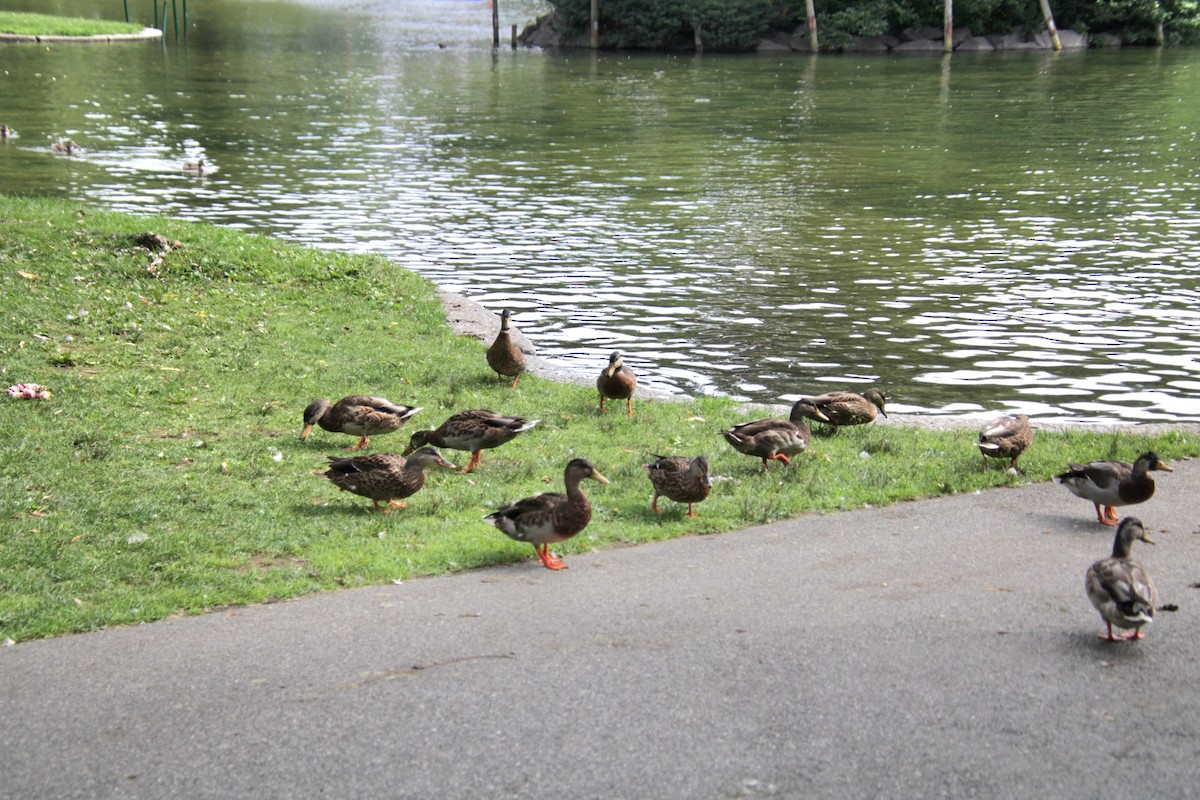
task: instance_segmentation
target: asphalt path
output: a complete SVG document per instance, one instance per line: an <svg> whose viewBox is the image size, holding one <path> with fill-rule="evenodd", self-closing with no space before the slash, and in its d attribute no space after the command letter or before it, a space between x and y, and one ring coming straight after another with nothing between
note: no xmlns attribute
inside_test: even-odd
<svg viewBox="0 0 1200 800"><path fill-rule="evenodd" d="M1110 550L1113 529L1097 524L1090 504L1049 483L794 520L730 533L573 555L565 572L548 572L533 557L520 564L0 648L0 798L619 798L834 797L1191 798L1200 789L1200 462L1191 459L1158 476L1157 496L1134 509L1159 543L1133 551L1157 578L1163 610L1140 643L1107 644L1096 638L1104 627L1083 593L1084 570Z"/></svg>

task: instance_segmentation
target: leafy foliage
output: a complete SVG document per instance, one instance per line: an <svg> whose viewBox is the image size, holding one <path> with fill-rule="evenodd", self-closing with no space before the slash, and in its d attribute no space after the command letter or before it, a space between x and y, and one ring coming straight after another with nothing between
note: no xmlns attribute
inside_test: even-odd
<svg viewBox="0 0 1200 800"><path fill-rule="evenodd" d="M749 50L770 29L792 30L803 24L806 6L799 0L601 0L601 46L665 50L693 48L698 40L708 50ZM1052 4L1058 28L1085 31L1117 31L1129 43L1155 43L1158 24L1163 26L1168 44L1184 44L1200 40L1200 0L1058 0ZM873 36L899 32L908 27L942 26L943 0L827 0L816 5L824 46L835 49L848 43L850 36ZM954 7L955 24L979 33L1006 32L1019 25L1031 30L1042 26L1038 4L1029 0L956 0ZM589 28L591 0L560 0L553 5L571 29L582 32Z"/></svg>

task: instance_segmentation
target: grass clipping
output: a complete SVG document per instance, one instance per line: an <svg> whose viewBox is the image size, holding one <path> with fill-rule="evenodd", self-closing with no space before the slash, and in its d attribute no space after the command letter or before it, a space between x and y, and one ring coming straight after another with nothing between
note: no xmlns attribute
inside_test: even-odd
<svg viewBox="0 0 1200 800"><path fill-rule="evenodd" d="M812 450L823 453L764 471L760 461L733 452L717 431L751 417L720 397L684 402L635 401L632 420L616 409L599 416L595 389L524 376L515 390L488 370L482 342L452 334L430 283L381 259L307 249L218 227L109 213L62 201L31 201L0 196L0 293L5 323L0 338L6 384L36 385L45 398L0 397L0 514L7 530L0 539L0 640L19 641L315 592L524 560L536 569L531 547L510 541L481 518L501 505L538 492L562 490L562 469L573 456L590 459L612 484L584 483L595 509L588 529L554 550L568 555L607 545L723 531L810 512L826 512L1048 478L1069 459L1132 458L1151 446L1167 459L1200 452L1200 443L1190 434L1040 433L1016 477L998 464L983 470L972 432L875 425L813 438ZM468 475L432 469L425 487L392 515L377 515L369 502L312 475L355 439L320 431L300 441L301 412L312 399L369 393L425 409L400 432L371 441L371 452L400 452L414 429L434 427L455 411L481 407L542 420L540 426L498 449L485 451L482 467ZM662 498L662 515L650 512L651 486L642 468L651 453L708 456L717 485L692 521L685 508ZM462 467L467 454L444 452Z"/></svg>

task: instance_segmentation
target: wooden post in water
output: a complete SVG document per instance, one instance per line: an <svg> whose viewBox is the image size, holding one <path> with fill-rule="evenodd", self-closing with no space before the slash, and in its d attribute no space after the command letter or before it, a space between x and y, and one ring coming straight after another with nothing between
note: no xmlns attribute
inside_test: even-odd
<svg viewBox="0 0 1200 800"><path fill-rule="evenodd" d="M599 0L591 0L590 7L590 45L592 49L598 49L599 14Z"/></svg>
<svg viewBox="0 0 1200 800"><path fill-rule="evenodd" d="M511 49L516 50L518 46L518 27L516 23L513 23L511 27Z"/></svg>
<svg viewBox="0 0 1200 800"><path fill-rule="evenodd" d="M1051 38L1054 51L1061 51L1062 47L1061 41L1054 21L1052 12L1049 4L1049 0L1039 0L1039 2L1047 30Z"/></svg>
<svg viewBox="0 0 1200 800"><path fill-rule="evenodd" d="M128 23L130 22L128 4L128 0L124 0L124 6L125 22Z"/></svg>
<svg viewBox="0 0 1200 800"><path fill-rule="evenodd" d="M806 19L810 47L814 54L819 51L819 45L814 0L806 0Z"/></svg>
<svg viewBox="0 0 1200 800"><path fill-rule="evenodd" d="M499 28L499 13L498 6L499 0L491 0L493 35L493 47L498 49L500 45Z"/></svg>
<svg viewBox="0 0 1200 800"><path fill-rule="evenodd" d="M944 0L943 46L944 52L950 53L954 50L953 31L953 0Z"/></svg>

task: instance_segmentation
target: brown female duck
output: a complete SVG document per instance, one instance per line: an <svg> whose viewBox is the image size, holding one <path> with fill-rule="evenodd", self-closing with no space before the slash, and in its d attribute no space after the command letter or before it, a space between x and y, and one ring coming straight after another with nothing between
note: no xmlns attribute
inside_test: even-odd
<svg viewBox="0 0 1200 800"><path fill-rule="evenodd" d="M83 149L71 140L57 141L51 144L50 148L52 152L70 155L74 155Z"/></svg>
<svg viewBox="0 0 1200 800"><path fill-rule="evenodd" d="M381 435L396 431L412 416L422 408L400 405L383 398L368 396L347 396L332 405L327 399L316 399L306 407L303 417L304 425L301 435L302 440L307 439L315 424L330 432L348 434L361 437L358 443L348 450L360 450L369 446L368 436Z"/></svg>
<svg viewBox="0 0 1200 800"><path fill-rule="evenodd" d="M643 465L655 490L651 509L656 513L661 513L656 503L661 494L676 502L688 504L687 516L693 519L697 516L694 512L693 504L705 500L710 493L712 484L708 469L707 459L703 455L692 458L680 456L669 457L655 455L655 463Z"/></svg>
<svg viewBox="0 0 1200 800"><path fill-rule="evenodd" d="M1118 525L1119 518L1115 511L1114 506L1138 504L1149 500L1155 492L1155 483L1148 471L1174 471L1152 451L1141 455L1132 465L1126 462L1109 460L1095 461L1083 465L1070 463L1068 471L1057 476L1058 480L1075 495L1093 502L1099 523L1110 525Z"/></svg>
<svg viewBox="0 0 1200 800"><path fill-rule="evenodd" d="M596 384L600 397L599 406L599 413L605 413L604 403L606 399L620 400L624 398L627 402L627 414L632 418L632 399L636 386L637 380L635 374L624 365L621 353L614 351L610 356L608 365L602 372L598 378Z"/></svg>
<svg viewBox="0 0 1200 800"><path fill-rule="evenodd" d="M847 391L837 391L815 396L800 398L804 405L803 410L807 418L831 425L835 431L841 426L865 424L874 421L879 412L885 417L884 405L887 399L883 392L877 388L871 388L860 394Z"/></svg>
<svg viewBox="0 0 1200 800"><path fill-rule="evenodd" d="M463 472L468 473L481 464L481 450L495 448L510 441L521 433L533 428L540 420L530 420L517 416L508 416L482 409L477 409L455 413L436 429L414 432L404 453L405 455L425 445L429 445L471 452L473 456Z"/></svg>
<svg viewBox="0 0 1200 800"><path fill-rule="evenodd" d="M502 508L484 517L511 539L532 544L544 566L555 571L567 567L561 558L553 556L549 551L549 545L570 539L586 527L591 517L591 504L580 488L580 482L587 477L608 485L609 480L599 473L592 464L583 459L573 459L567 465L564 472L565 493L545 493L523 499Z"/></svg>
<svg viewBox="0 0 1200 800"><path fill-rule="evenodd" d="M424 447L414 452L407 458L394 454L379 453L348 457L329 457L330 467L323 473L316 473L327 478L341 489L371 499L376 510L382 513L390 513L391 508L406 506L402 499L413 495L423 487L426 477L423 469L428 466L439 466L454 469L455 465L447 461L434 447ZM389 508L385 509L380 506L381 501L388 502Z"/></svg>
<svg viewBox="0 0 1200 800"><path fill-rule="evenodd" d="M498 377L513 377L512 388L516 388L520 375L526 368L525 355L511 334L510 325L511 311L505 308L501 315L501 328L496 338L486 352L487 361L492 370L497 373Z"/></svg>
<svg viewBox="0 0 1200 800"><path fill-rule="evenodd" d="M988 458L1009 458L1011 469L1020 472L1017 465L1018 457L1031 445L1034 434L1027 415L1003 415L992 420L980 430L977 444L986 469Z"/></svg>
<svg viewBox="0 0 1200 800"><path fill-rule="evenodd" d="M791 457L806 450L811 439L811 432L805 420L815 410L807 398L802 398L794 404L788 420L769 418L743 423L721 432L722 436L737 450L743 454L763 459L764 470L768 468L770 460L778 460L790 466Z"/></svg>
<svg viewBox="0 0 1200 800"><path fill-rule="evenodd" d="M1099 637L1110 642L1142 639L1142 626L1152 622L1158 598L1153 579L1144 567L1131 559L1132 541L1139 540L1153 545L1139 518L1126 516L1121 522L1116 532L1111 556L1097 561L1086 572L1085 587L1088 598L1104 620L1108 632ZM1113 636L1113 625L1134 632L1126 636Z"/></svg>

